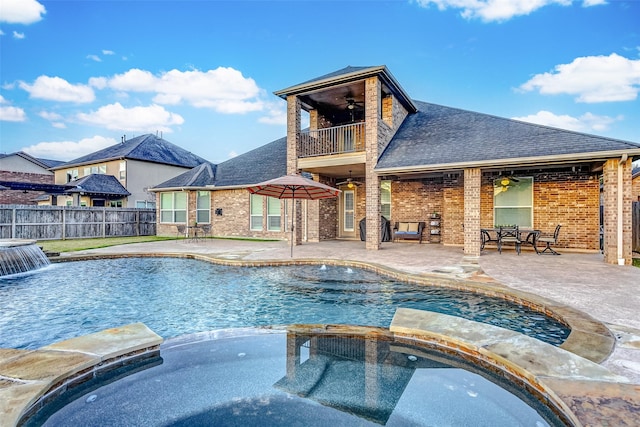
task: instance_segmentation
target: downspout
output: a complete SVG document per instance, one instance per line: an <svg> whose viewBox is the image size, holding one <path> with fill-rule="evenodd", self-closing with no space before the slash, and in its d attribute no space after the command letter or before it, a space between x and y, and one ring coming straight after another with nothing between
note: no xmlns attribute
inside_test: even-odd
<svg viewBox="0 0 640 427"><path fill-rule="evenodd" d="M618 172L617 176L618 180L617 193L617 238L617 253L618 265L625 265L625 260L623 252L623 165L627 160L627 154L623 154L618 164Z"/></svg>

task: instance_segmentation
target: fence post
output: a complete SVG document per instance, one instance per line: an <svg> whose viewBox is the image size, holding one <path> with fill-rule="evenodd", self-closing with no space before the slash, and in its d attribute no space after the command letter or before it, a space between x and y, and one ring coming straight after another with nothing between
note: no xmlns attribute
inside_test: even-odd
<svg viewBox="0 0 640 427"><path fill-rule="evenodd" d="M102 227L102 238L105 238L106 236L106 208L103 208L102 211L103 216Z"/></svg>
<svg viewBox="0 0 640 427"><path fill-rule="evenodd" d="M15 206L12 210L12 218L11 237L12 239L15 238L16 228L16 210Z"/></svg>
<svg viewBox="0 0 640 427"><path fill-rule="evenodd" d="M66 211L65 206L62 206L62 240L66 240Z"/></svg>
<svg viewBox="0 0 640 427"><path fill-rule="evenodd" d="M138 210L136 210L136 236L139 236L140 234L140 211Z"/></svg>

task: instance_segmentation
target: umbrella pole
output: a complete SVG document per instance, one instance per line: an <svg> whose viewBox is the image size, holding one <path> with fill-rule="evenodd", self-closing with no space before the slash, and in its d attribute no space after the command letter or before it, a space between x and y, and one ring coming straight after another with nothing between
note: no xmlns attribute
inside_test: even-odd
<svg viewBox="0 0 640 427"><path fill-rule="evenodd" d="M291 227L290 256L292 259L293 255L293 248L294 228L294 211L295 197L294 199L295 193L295 189L292 189L292 193L291 206L292 204L291 213Z"/></svg>

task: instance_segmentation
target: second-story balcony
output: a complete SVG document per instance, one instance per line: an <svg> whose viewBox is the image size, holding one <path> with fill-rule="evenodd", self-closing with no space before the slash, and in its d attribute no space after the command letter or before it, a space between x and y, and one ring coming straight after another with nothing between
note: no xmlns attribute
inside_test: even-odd
<svg viewBox="0 0 640 427"><path fill-rule="evenodd" d="M328 155L342 154L347 153L360 152L365 150L365 122L360 122L351 124L313 130L307 130L300 132L298 151L298 157L303 158Z"/></svg>

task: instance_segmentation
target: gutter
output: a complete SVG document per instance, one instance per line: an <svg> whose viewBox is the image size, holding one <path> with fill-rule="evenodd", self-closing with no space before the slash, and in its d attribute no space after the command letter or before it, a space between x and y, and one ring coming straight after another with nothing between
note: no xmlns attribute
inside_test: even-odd
<svg viewBox="0 0 640 427"><path fill-rule="evenodd" d="M569 162L584 161L603 161L612 158L634 155L640 155L640 148L636 149L616 150L574 154L576 153L548 156L536 156L502 159L493 159L489 160L434 164L379 168L374 168L375 172L381 174L401 174L405 173L442 171L470 168L499 169L505 167L519 167L524 166L547 165L565 164Z"/></svg>

